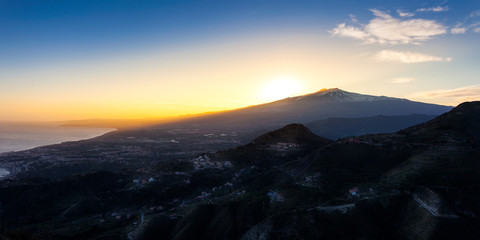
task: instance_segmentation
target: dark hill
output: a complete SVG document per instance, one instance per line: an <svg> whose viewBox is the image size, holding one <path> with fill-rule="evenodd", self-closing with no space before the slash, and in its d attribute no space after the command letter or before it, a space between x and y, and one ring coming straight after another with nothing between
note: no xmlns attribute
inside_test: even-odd
<svg viewBox="0 0 480 240"><path fill-rule="evenodd" d="M452 110L430 121L406 129L399 132L402 134L406 134L417 140L430 141L428 142L437 141L463 142L477 146L480 144L480 101L474 102L466 102L461 104Z"/></svg>
<svg viewBox="0 0 480 240"><path fill-rule="evenodd" d="M293 159L304 156L313 150L327 145L333 142L333 141L320 137L314 134L302 124L290 124L282 128L268 133L267 133L256 138L250 143L246 145L218 152L218 153L211 156L218 161L229 160L239 165L244 165L249 164L262 167L269 167L282 164Z"/></svg>
<svg viewBox="0 0 480 240"><path fill-rule="evenodd" d="M274 144L281 142L295 143L302 145L316 145L314 144L320 145L327 144L331 142L331 141L318 136L312 133L308 128L301 124L289 124L282 128L265 134L258 137L254 139L252 143L257 145Z"/></svg>
<svg viewBox="0 0 480 240"><path fill-rule="evenodd" d="M436 117L432 115L412 114L411 115L395 116L389 116L381 115L369 117L357 118L330 118L323 120L319 120L305 125L318 135L326 138L333 139L341 138L349 136L358 136L367 134L390 133L398 131L408 127L416 125L430 120Z"/></svg>

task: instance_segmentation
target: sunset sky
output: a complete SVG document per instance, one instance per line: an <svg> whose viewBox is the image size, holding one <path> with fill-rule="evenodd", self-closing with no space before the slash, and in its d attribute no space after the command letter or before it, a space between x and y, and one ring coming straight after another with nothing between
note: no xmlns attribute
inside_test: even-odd
<svg viewBox="0 0 480 240"><path fill-rule="evenodd" d="M237 108L335 87L348 91L376 95L383 95L439 104L455 105L463 101L480 100L480 0L452 1L281 1L186 1L78 0L74 1L0 0L0 121L35 121L98 118L136 118L161 117Z"/></svg>

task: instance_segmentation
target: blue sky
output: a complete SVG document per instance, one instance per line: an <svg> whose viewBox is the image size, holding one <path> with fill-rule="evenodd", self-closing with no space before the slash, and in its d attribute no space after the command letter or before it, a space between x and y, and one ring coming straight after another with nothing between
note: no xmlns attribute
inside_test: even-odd
<svg viewBox="0 0 480 240"><path fill-rule="evenodd" d="M295 94L313 92L324 87L337 87L354 92L401 97L422 101L451 105L470 100L480 100L480 47L480 1L130 1L13 1L0 0L0 110L5 113L0 119L9 120L34 119L45 120L70 118L108 117L112 118L125 117L126 113L119 110L122 104L133 109L136 103L144 108L134 116L155 117L154 111L165 113L171 105L184 106L184 113L192 113L191 109L212 110L226 109L261 103L257 89L278 78L290 78L302 85ZM200 89L205 95L196 94Z"/></svg>
<svg viewBox="0 0 480 240"><path fill-rule="evenodd" d="M365 23L372 17L369 9L375 9L396 15L396 10L413 13L429 19L433 19L451 27L458 23L475 22L467 17L480 7L478 1L456 1L452 2L438 1L425 2L413 1L404 1L392 3L383 1L214 1L69 1L8 1L2 0L0 6L0 25L3 35L0 40L2 53L1 60L2 65L19 64L40 61L52 61L122 51L135 51L160 45L174 45L179 43L194 44L194 41L207 41L211 38L226 36L240 32L270 31L285 28L306 28L312 31L326 31L339 22L349 22L352 16ZM417 9L443 7L449 10L445 12L418 12Z"/></svg>

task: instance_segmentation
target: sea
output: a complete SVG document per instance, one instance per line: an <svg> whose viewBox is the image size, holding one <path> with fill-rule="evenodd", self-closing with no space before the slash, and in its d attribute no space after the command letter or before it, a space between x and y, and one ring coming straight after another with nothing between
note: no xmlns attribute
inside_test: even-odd
<svg viewBox="0 0 480 240"><path fill-rule="evenodd" d="M68 141L74 141L87 139L102 135L116 129L110 128L75 127L65 127L61 126L56 123L22 123L0 122L0 153L25 150L37 147L42 146L60 143ZM4 174L1 170L0 175Z"/></svg>

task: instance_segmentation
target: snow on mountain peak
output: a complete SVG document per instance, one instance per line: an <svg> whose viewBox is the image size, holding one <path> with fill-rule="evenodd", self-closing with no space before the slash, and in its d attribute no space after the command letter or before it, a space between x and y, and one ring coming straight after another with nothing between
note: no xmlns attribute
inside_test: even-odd
<svg viewBox="0 0 480 240"><path fill-rule="evenodd" d="M338 88L331 88L329 89L323 89L317 92L307 95L305 96L312 97L318 97L325 98L325 100L337 101L342 102L367 102L371 101L384 100L389 98L382 96L378 96L366 95L355 93L345 91Z"/></svg>

